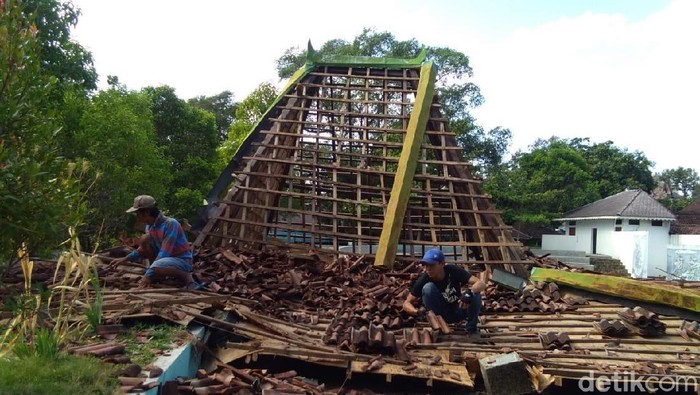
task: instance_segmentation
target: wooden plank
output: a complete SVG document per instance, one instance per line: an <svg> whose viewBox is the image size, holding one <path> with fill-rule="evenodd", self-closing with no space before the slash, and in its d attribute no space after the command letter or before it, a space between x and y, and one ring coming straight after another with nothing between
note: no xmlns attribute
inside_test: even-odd
<svg viewBox="0 0 700 395"><path fill-rule="evenodd" d="M623 277L606 275L571 272L561 270L540 268L533 268L530 279L534 281L551 281L597 293L627 298L646 302L657 303L681 308L700 313L700 294L681 288L661 287L657 284L645 284L645 282Z"/></svg>

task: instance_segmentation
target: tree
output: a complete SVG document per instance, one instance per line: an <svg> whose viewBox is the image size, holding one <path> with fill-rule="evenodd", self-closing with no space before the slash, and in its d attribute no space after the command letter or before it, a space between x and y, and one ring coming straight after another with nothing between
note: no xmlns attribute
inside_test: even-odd
<svg viewBox="0 0 700 395"><path fill-rule="evenodd" d="M700 182L700 178L695 170L691 168L678 167L674 169L667 169L655 175L658 184L662 189L664 193L660 200L665 206L673 211L680 211L698 197L697 193Z"/></svg>
<svg viewBox="0 0 700 395"><path fill-rule="evenodd" d="M203 96L199 96L188 100L188 103L196 107L210 112L215 115L217 129L219 133L219 141L226 141L228 134L228 130L235 117L237 105L233 100L235 96L229 91L223 91L217 95L209 97Z"/></svg>
<svg viewBox="0 0 700 395"><path fill-rule="evenodd" d="M485 189L491 193L498 207L506 211L506 221L546 224L552 219L570 210L628 189L642 189L651 193L654 183L650 170L652 163L642 153L637 151L630 153L613 145L611 141L595 144L591 144L588 138L575 138L570 140L553 137L547 140L538 139L531 145L529 153L517 153L507 165L498 166L485 182Z"/></svg>
<svg viewBox="0 0 700 395"><path fill-rule="evenodd" d="M591 144L588 138L582 139L573 139L567 143L573 148L581 152L591 168L591 175L595 181L598 194L603 198L630 189L641 189L649 193L654 189L655 182L650 169L653 164L644 154L639 151L629 152L625 149L614 146L612 140L601 143Z"/></svg>
<svg viewBox="0 0 700 395"><path fill-rule="evenodd" d="M97 180L87 192L91 212L81 233L84 243L92 243L99 234L108 239L116 237L126 229L127 218L123 211L133 203L133 197L140 194L150 194L154 196L165 196L171 181L170 165L161 148L157 146L152 114L150 108L150 98L139 92L129 91L123 86L117 84L93 97L83 115L79 129L73 139L74 149L92 163L91 172Z"/></svg>
<svg viewBox="0 0 700 395"><path fill-rule="evenodd" d="M56 118L56 106L45 94L46 89L52 89L57 80L42 73L40 54L42 45L37 28L22 2L15 0L0 1L0 89L0 214L3 224L0 228L0 258L4 260L13 256L19 247L26 242L33 253L44 254L57 247L60 241L65 240L67 226L74 225L81 220L84 210L80 188L83 168L81 164L71 163L58 156L54 138L60 126Z"/></svg>
<svg viewBox="0 0 700 395"><path fill-rule="evenodd" d="M466 160L475 161L477 168L481 166L485 172L495 163L500 163L510 142L511 135L509 129L497 128L488 132L475 124L475 119L469 114L469 109L481 105L484 99L478 86L470 81L473 71L469 63L469 58L464 54L449 48L426 46L427 60L432 60L437 67L436 93L440 98L444 117L450 120L450 128L457 136L458 143L465 148L463 155ZM390 32L377 32L372 29L365 28L351 43L340 39L335 39L325 42L317 52L321 55L345 55L383 57L410 58L418 55L422 47L420 43L414 39L399 41ZM288 78L299 68L305 64L307 51L302 51L297 48L290 48L276 61L279 78Z"/></svg>
<svg viewBox="0 0 700 395"><path fill-rule="evenodd" d="M505 210L505 220L509 222L522 222L534 224L547 224L553 219L571 210L601 198L591 173L591 169L583 154L562 141L555 140L546 145L534 148L530 153L518 153L508 166L503 166L485 181L485 189L492 193L495 204L501 209Z"/></svg>
<svg viewBox="0 0 700 395"><path fill-rule="evenodd" d="M170 163L172 178L171 184L164 196L159 198L164 207L172 209L170 214L179 218L193 218L198 207L188 207L178 196L185 197L188 202L196 200L203 202L206 194L217 176L217 162L216 150L219 140L215 117L212 113L196 107L177 97L173 88L166 86L144 88L143 91L150 99L157 141ZM198 173L193 174L191 170L195 165ZM192 198L199 195L198 199Z"/></svg>
<svg viewBox="0 0 700 395"><path fill-rule="evenodd" d="M276 88L271 83L262 83L241 102L238 104L233 122L229 128L226 141L219 146L217 153L219 160L218 168L223 169L228 163L255 125L260 120L277 96Z"/></svg>
<svg viewBox="0 0 700 395"><path fill-rule="evenodd" d="M35 23L38 31L37 36L40 46L41 70L48 75L56 77L57 81L56 87L61 94L69 86L78 86L84 91L91 91L96 89L97 74L94 67L91 53L70 38L71 29L77 25L80 12L71 2L63 2L56 0L25 0L25 15L35 15Z"/></svg>

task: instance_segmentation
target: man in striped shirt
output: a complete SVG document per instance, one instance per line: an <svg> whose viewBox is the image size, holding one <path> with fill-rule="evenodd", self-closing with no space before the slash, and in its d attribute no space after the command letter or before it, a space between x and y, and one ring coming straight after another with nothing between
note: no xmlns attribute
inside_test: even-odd
<svg viewBox="0 0 700 395"><path fill-rule="evenodd" d="M192 278L192 264L193 256L190 246L183 229L177 220L166 216L158 209L155 199L147 194L135 197L133 206L126 210L127 213L135 212L137 221L145 224L146 234L142 237L138 248L122 258L116 259L110 264L114 267L127 261L138 262L145 258L151 262L139 284L140 287L148 287L153 282L161 281L169 277L174 278L182 287L195 287L199 285Z"/></svg>

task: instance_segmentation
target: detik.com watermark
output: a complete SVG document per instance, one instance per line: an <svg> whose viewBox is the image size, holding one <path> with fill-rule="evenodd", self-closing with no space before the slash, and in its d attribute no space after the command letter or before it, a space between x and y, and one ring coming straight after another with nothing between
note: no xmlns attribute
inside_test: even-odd
<svg viewBox="0 0 700 395"><path fill-rule="evenodd" d="M698 382L696 377L679 376L671 375L659 375L649 376L641 375L633 371L623 371L606 375L590 373L578 379L578 387L583 392L620 392L624 393L635 392L643 392L652 393L658 391L663 392L686 392L695 391L698 386Z"/></svg>

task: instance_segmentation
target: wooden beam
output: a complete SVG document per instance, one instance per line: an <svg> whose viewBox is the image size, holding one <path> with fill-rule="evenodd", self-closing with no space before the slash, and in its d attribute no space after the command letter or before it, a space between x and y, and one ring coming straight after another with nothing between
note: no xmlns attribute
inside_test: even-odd
<svg viewBox="0 0 700 395"><path fill-rule="evenodd" d="M403 226L404 217L408 203L413 180L433 100L436 69L431 62L427 62L421 68L420 79L418 85L416 100L410 116L405 139L387 208L382 231L375 260L375 265L381 265L391 268L394 262L398 243Z"/></svg>
<svg viewBox="0 0 700 395"><path fill-rule="evenodd" d="M555 269L533 268L531 273L530 280L535 281L553 281L557 283L597 293L621 297L641 301L673 306L700 313L700 296L698 292L677 287L661 286L657 284L649 284L643 281L623 277L585 273L569 272Z"/></svg>

